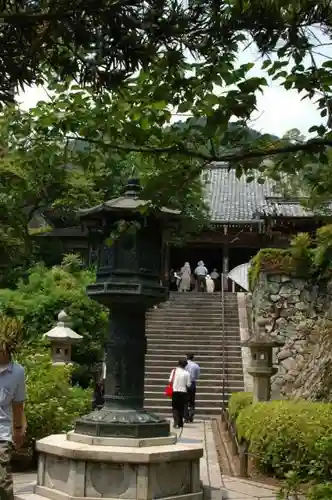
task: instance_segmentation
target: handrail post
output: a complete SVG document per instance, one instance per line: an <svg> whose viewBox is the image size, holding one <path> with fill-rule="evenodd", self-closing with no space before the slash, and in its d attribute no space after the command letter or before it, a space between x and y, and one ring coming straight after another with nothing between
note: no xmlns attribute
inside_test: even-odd
<svg viewBox="0 0 332 500"><path fill-rule="evenodd" d="M224 274L222 271L221 276L221 304L222 322L221 326L222 332L222 407L224 410L225 406L225 388L226 368L226 362L225 357L226 353L225 344L225 327L224 314L225 310L224 299Z"/></svg>
<svg viewBox="0 0 332 500"><path fill-rule="evenodd" d="M248 477L248 444L246 440L242 440L239 444L239 473L240 477L244 477L244 478Z"/></svg>

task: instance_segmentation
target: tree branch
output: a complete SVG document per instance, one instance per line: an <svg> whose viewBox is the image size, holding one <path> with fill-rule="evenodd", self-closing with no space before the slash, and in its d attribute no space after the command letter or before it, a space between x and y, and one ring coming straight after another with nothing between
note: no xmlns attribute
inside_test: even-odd
<svg viewBox="0 0 332 500"><path fill-rule="evenodd" d="M0 12L0 24L11 24L32 22L51 21L62 20L74 16L78 14L81 15L81 10L77 9L66 10L56 11L37 11L5 12ZM117 2L113 2L115 3L108 8L103 7L99 8L95 6L91 6L87 5L84 11L86 16L93 15L110 14L114 9L117 5Z"/></svg>
<svg viewBox="0 0 332 500"><path fill-rule="evenodd" d="M231 163L243 160L263 158L280 154L294 153L301 151L314 151L322 147L332 147L332 140L326 139L311 139L306 142L297 144L293 144L281 147L275 147L268 149L262 149L242 150L232 153L227 153L219 155L215 154L211 155L196 150L192 150L187 148L181 144L163 147L135 146L115 144L108 143L101 140L96 140L87 138L66 136L67 140L81 140L107 148L116 151L133 152L137 152L145 154L177 154L191 157L203 160L206 162L226 162ZM216 165L214 168L218 168Z"/></svg>

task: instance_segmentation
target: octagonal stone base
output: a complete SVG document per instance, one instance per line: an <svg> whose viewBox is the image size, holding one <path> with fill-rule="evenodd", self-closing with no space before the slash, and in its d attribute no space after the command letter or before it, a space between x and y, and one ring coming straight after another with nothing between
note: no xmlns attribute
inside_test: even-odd
<svg viewBox="0 0 332 500"><path fill-rule="evenodd" d="M16 496L15 500L97 500L101 498L108 500L149 500L153 499L174 500L203 500L203 494L200 483L199 464L200 459L203 455L203 449L198 445L151 443L148 439L146 443L140 442L129 448L127 440L124 446L88 444L72 435L53 435L38 441L37 446L39 457L37 485L33 494Z"/></svg>

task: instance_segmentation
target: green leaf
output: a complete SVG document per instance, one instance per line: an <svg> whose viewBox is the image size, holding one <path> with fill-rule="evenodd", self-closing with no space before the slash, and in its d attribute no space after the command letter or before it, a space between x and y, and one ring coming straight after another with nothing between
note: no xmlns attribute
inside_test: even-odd
<svg viewBox="0 0 332 500"><path fill-rule="evenodd" d="M263 70L268 68L272 63L272 61L268 59L269 60L265 60L262 65L262 68Z"/></svg>
<svg viewBox="0 0 332 500"><path fill-rule="evenodd" d="M167 107L167 102L165 101L156 101L151 104L151 106L152 108L158 110L162 110Z"/></svg>
<svg viewBox="0 0 332 500"><path fill-rule="evenodd" d="M188 112L191 108L192 107L192 103L188 101L184 101L186 102L182 102L178 107L178 112L180 113L184 113Z"/></svg>

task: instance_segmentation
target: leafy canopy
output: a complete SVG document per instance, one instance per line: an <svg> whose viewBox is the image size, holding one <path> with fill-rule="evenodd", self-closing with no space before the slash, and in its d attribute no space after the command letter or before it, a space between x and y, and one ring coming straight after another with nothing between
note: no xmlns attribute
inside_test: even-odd
<svg viewBox="0 0 332 500"><path fill-rule="evenodd" d="M71 327L78 333L83 336L83 341L73 348L72 361L86 367L90 375L93 367L103 359L103 349L106 338L108 319L108 312L96 302L88 298L86 291L87 285L95 281L95 273L91 270L83 270L76 266L77 259L72 256L66 256L61 265L48 269L42 264L35 265L27 272L27 276L18 283L15 290L5 289L0 289L0 313L6 317L21 318L22 326L22 339L24 346L39 346L45 333L55 326L59 312L64 308L71 319ZM4 323L0 322L0 329Z"/></svg>
<svg viewBox="0 0 332 500"><path fill-rule="evenodd" d="M33 211L47 207L65 212L100 202L113 195L129 172L137 171L144 179L145 196L154 197L156 203L190 205L190 214L202 208L198 178L205 166L215 161L227 161L240 174L245 173L251 178L255 169L279 179L283 173L297 176L305 170L307 179L329 162L329 147L332 143L330 114L332 70L331 60L317 61L317 53L322 45L331 43L331 2L265 0L261 1L192 2L188 5L169 1L137 3L103 1L96 7L82 0L75 1L70 7L49 0L42 4L22 2L14 13L9 6L2 14L3 50L21 50L15 63L20 72L11 81L33 81L36 76L46 78L52 98L49 103L41 102L30 114L13 109L4 111L0 129L1 149L0 228L3 251L12 255L31 255L26 223ZM310 140L290 137L279 139L266 134L254 138L246 133L246 127L256 109L258 91L264 91L270 77L285 88L302 92L305 98L316 100L324 123L312 124ZM238 51L254 41L262 56L262 61L238 66L236 62ZM8 37L29 37L32 31L39 49L31 67L29 63L29 44L7 45ZM317 200L329 195L324 179L329 171L320 178ZM172 125L174 112L189 117L184 127ZM231 132L229 125L235 119L239 127ZM70 147L78 139L83 148L79 149ZM273 166L261 162L267 158L273 158ZM262 76L252 76L258 65ZM10 78L11 70L2 73ZM12 193L8 187L16 186Z"/></svg>

